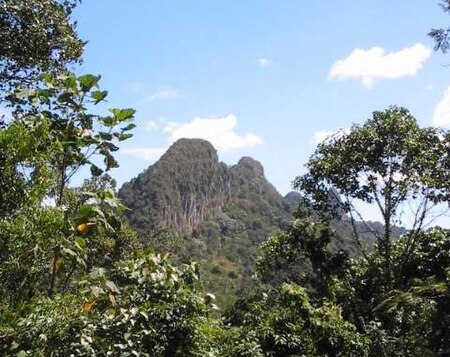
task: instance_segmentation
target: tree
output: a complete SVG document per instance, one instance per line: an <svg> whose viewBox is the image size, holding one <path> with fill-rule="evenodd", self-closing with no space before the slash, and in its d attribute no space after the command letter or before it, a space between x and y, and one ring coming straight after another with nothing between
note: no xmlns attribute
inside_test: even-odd
<svg viewBox="0 0 450 357"><path fill-rule="evenodd" d="M0 5L0 90L6 91L18 83L26 83L30 85L36 82L37 77L44 72L59 72L66 69L68 65L80 62L84 43L79 39L75 29L75 24L70 21L70 15L79 0L1 0Z"/></svg>
<svg viewBox="0 0 450 357"><path fill-rule="evenodd" d="M339 132L319 145L316 151L307 164L308 173L295 179L295 187L305 194L318 212L329 212L327 197L330 189L335 189L343 200L342 207L350 216L354 231L355 238L359 238L354 222L362 217L358 209L357 201L375 205L381 214L384 225L384 232L378 232L367 226L377 238L378 248L383 254L385 266L385 286L390 287L393 277L391 257L392 231L395 224L400 224L405 207L414 207L414 218L404 259L406 261L415 244L418 234L431 219L435 218L432 214L432 210L450 199L449 142L450 136L448 132L434 128L420 128L415 119L405 108L392 107L386 110L374 112L372 118L362 125L354 125L348 133Z"/></svg>
<svg viewBox="0 0 450 357"><path fill-rule="evenodd" d="M332 241L338 239L328 223L310 218L297 218L289 229L271 236L262 246L262 254L258 262L258 273L262 281L273 286L280 286L284 283L292 282L308 288L308 293L314 298L321 300L327 293L330 280L337 275L340 275L347 262L347 256L343 249L331 249Z"/></svg>
<svg viewBox="0 0 450 357"><path fill-rule="evenodd" d="M118 214L124 207L118 202L111 188L86 186L86 190L76 190L69 187L70 180L83 166L90 166L92 177L97 177L118 165L113 155L118 149L115 143L131 138L129 132L135 125L131 123L134 113L133 109L110 109L110 115L93 115L88 110L88 106L97 105L106 99L107 92L98 89L99 76L52 75L46 74L41 77L42 85L30 89L21 87L12 95L16 108L13 113L13 122L0 132L0 152L2 171L1 178L4 184L0 189L2 196L10 200L0 206L0 244L2 248L0 263L0 294L5 301L20 301L44 294L51 296L58 290L65 291L72 285L72 278L82 271L87 271L96 265L104 265L109 257L121 257L119 251L126 248ZM98 158L103 158L103 165Z"/></svg>

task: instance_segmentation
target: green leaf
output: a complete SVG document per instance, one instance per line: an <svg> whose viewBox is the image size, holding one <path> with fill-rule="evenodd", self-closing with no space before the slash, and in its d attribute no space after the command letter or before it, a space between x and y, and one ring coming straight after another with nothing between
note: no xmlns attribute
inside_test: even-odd
<svg viewBox="0 0 450 357"><path fill-rule="evenodd" d="M77 92L77 84L76 77L72 75L70 75L65 79L64 84L66 88L75 93Z"/></svg>
<svg viewBox="0 0 450 357"><path fill-rule="evenodd" d="M92 164L90 168L91 172L92 175L95 176L100 176L103 172L103 170L98 167L97 166Z"/></svg>
<svg viewBox="0 0 450 357"><path fill-rule="evenodd" d="M72 104L76 104L74 100L73 99L73 94L69 92L64 92L58 97L57 101L60 103Z"/></svg>
<svg viewBox="0 0 450 357"><path fill-rule="evenodd" d="M101 148L100 153L104 155L107 155L109 151L114 152L119 150L119 147L110 142L104 142L101 144ZM117 136L116 134L115 136Z"/></svg>
<svg viewBox="0 0 450 357"><path fill-rule="evenodd" d="M126 108L128 109L111 109L109 110L114 116L116 120L120 122L123 121L128 121L133 119L136 111L135 110L131 108Z"/></svg>
<svg viewBox="0 0 450 357"><path fill-rule="evenodd" d="M132 134L119 134L118 137L119 141L123 141L128 139L132 137L134 135Z"/></svg>
<svg viewBox="0 0 450 357"><path fill-rule="evenodd" d="M117 124L117 120L114 118L110 116L106 116L108 117L104 117L100 118L104 125L108 127L112 127L116 125Z"/></svg>
<svg viewBox="0 0 450 357"><path fill-rule="evenodd" d="M78 77L78 79L81 89L84 92L88 92L95 86L97 86L101 76L96 76L89 74Z"/></svg>
<svg viewBox="0 0 450 357"><path fill-rule="evenodd" d="M133 129L137 126L133 123L128 124L126 127L125 127L121 130L123 131L128 131Z"/></svg>
<svg viewBox="0 0 450 357"><path fill-rule="evenodd" d="M101 139L106 140L112 140L113 137L112 134L104 132L100 132L99 135Z"/></svg>
<svg viewBox="0 0 450 357"><path fill-rule="evenodd" d="M89 218L91 217L93 212L94 212L94 208L93 205L92 205L84 204L86 205L82 205L80 209L81 216L84 218Z"/></svg>
<svg viewBox="0 0 450 357"><path fill-rule="evenodd" d="M75 243L80 250L84 250L85 249L87 244L85 239L81 237L76 237L75 239Z"/></svg>
<svg viewBox="0 0 450 357"><path fill-rule="evenodd" d="M94 104L97 104L102 101L107 97L108 93L108 91L93 91L91 94L91 98L94 99Z"/></svg>
<svg viewBox="0 0 450 357"><path fill-rule="evenodd" d="M63 248L63 252L65 252L65 253L74 257L78 257L77 253L75 252L71 249L67 248Z"/></svg>

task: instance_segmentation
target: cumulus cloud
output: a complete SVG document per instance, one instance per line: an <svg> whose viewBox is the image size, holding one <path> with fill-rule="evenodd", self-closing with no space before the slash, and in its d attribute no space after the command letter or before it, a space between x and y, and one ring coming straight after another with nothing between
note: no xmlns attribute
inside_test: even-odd
<svg viewBox="0 0 450 357"><path fill-rule="evenodd" d="M259 65L264 68L264 67L268 67L272 65L272 60L265 58L259 58L258 61Z"/></svg>
<svg viewBox="0 0 450 357"><path fill-rule="evenodd" d="M435 108L432 120L432 124L435 126L449 126L450 124L450 86L445 90L444 95L440 102L439 102Z"/></svg>
<svg viewBox="0 0 450 357"><path fill-rule="evenodd" d="M313 142L316 144L319 144L333 139L337 140L349 134L350 133L350 129L345 128L339 130L335 132L329 131L319 131L314 134L314 138Z"/></svg>
<svg viewBox="0 0 450 357"><path fill-rule="evenodd" d="M192 121L183 124L177 123L168 123L163 131L169 135L169 141L173 142L181 138L199 138L210 141L217 150L223 152L227 152L238 149L255 146L260 144L264 141L258 135L251 133L241 135L236 132L237 121L237 117L233 115L229 115L225 117L215 118L205 118L195 117Z"/></svg>
<svg viewBox="0 0 450 357"><path fill-rule="evenodd" d="M378 47L374 47L367 50L359 49L355 49L347 58L339 60L331 67L328 78L332 80L337 80L360 79L365 87L370 88L377 79L394 79L409 76L413 76L422 68L424 63L431 55L431 50L422 44L418 43L410 47L400 50L396 52L386 53L384 48Z"/></svg>
<svg viewBox="0 0 450 357"><path fill-rule="evenodd" d="M128 147L130 148L125 148L121 149L121 152L127 154L135 156L145 161L155 161L161 157L167 149L168 148L156 148L134 147Z"/></svg>
<svg viewBox="0 0 450 357"><path fill-rule="evenodd" d="M326 140L329 136L333 134L333 132L329 131L319 131L314 134L314 143L318 144Z"/></svg>
<svg viewBox="0 0 450 357"><path fill-rule="evenodd" d="M153 93L147 95L145 99L146 101L150 102L164 100L173 99L178 97L179 95L179 91L175 89L171 88L166 88Z"/></svg>

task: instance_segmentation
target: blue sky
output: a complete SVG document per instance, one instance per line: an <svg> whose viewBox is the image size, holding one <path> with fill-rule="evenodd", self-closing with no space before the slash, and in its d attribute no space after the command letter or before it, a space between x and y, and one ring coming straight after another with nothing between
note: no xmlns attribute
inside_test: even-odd
<svg viewBox="0 0 450 357"><path fill-rule="evenodd" d="M450 125L450 56L433 52L433 43L426 35L432 27L446 27L450 22L450 17L442 12L437 1L411 0L392 1L380 0L343 0L339 1L299 0L218 1L204 0L134 0L130 1L83 1L74 15L81 37L88 41L82 67L77 72L102 74L102 87L110 92L108 106L113 107L132 107L137 109L135 136L123 145L118 157L121 167L112 174L120 184L131 179L154 162L173 141L182 136L196 136L211 140L218 150L221 160L232 165L242 156L252 156L264 165L267 178L284 194L289 191L291 182L295 176L304 172L304 165L314 150L318 140L327 133L365 121L374 110L382 110L393 104L407 107L423 126L437 124Z"/></svg>

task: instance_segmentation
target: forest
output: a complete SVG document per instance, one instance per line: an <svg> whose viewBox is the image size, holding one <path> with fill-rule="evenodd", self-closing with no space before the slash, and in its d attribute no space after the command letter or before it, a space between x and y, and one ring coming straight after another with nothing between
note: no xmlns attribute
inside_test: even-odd
<svg viewBox="0 0 450 357"><path fill-rule="evenodd" d="M119 166L117 155L120 143L131 140L136 129L134 108L108 108L108 91L102 88L100 74L79 74L86 40L79 37L72 14L82 4L77 0L0 0L0 102L8 114L0 116L0 356L215 356L219 357L348 356L450 356L450 230L430 223L439 215L448 214L450 198L450 131L439 127L422 127L408 109L395 105L372 112L363 124L354 124L348 131L336 133L320 143L306 165L306 173L295 177L294 192L282 197L266 179L261 164L247 156L231 167L219 162L214 148L206 141L182 139L173 145L157 164L118 189L111 172ZM445 53L449 48L449 29L427 29L436 49ZM361 220L360 204L375 206L383 220L377 223ZM401 213L406 206L413 211L413 225L407 229L401 228ZM81 185L72 185L76 176L88 176ZM450 12L450 0L441 2L443 12Z"/></svg>

